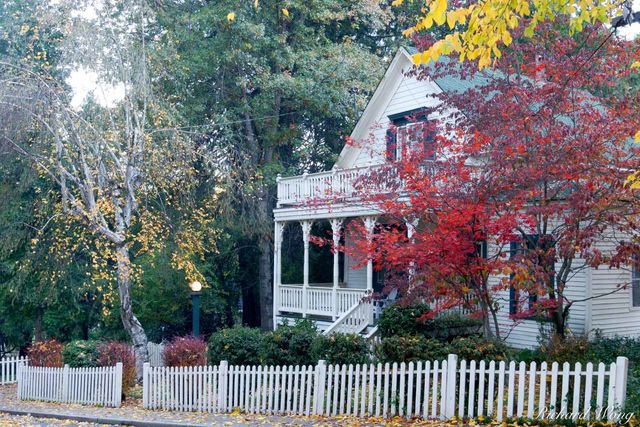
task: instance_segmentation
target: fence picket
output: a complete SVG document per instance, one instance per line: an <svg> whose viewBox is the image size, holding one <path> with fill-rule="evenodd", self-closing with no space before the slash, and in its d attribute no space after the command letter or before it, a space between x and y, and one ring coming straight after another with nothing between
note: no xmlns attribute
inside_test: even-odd
<svg viewBox="0 0 640 427"><path fill-rule="evenodd" d="M504 395L505 385L506 365L504 361L500 361L498 368L498 383L497 406L497 417L496 417L498 421L502 421L504 412Z"/></svg>
<svg viewBox="0 0 640 427"><path fill-rule="evenodd" d="M469 372L469 387L467 411L467 415L470 419L474 416L475 404L475 391L476 369L476 361L472 360L470 363Z"/></svg>

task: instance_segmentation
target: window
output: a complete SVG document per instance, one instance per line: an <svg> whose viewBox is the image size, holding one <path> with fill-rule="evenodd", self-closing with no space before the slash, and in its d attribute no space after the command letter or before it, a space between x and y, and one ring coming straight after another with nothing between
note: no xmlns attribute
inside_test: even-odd
<svg viewBox="0 0 640 427"><path fill-rule="evenodd" d="M514 241L510 243L510 258L527 254L530 251L539 247L545 252L551 248L552 240L547 238L540 242L540 236L536 234L526 235L522 241ZM510 286L509 309L509 313L513 315L517 314L519 301L519 292L513 285ZM544 254L535 261L536 264L541 265L545 268L550 271L551 280L555 283L555 260L545 259ZM528 298L529 309L533 309L538 299L538 294L530 294ZM545 266L544 263L549 263L550 265Z"/></svg>
<svg viewBox="0 0 640 427"><path fill-rule="evenodd" d="M390 116L391 126L387 131L386 144L386 155L387 161L394 161L402 159L403 154L407 149L414 148L418 148L423 149L426 160L431 160L435 159L435 149L434 144L436 132L428 126L427 115L423 109L418 109ZM418 145L422 142L422 146Z"/></svg>
<svg viewBox="0 0 640 427"><path fill-rule="evenodd" d="M637 259L633 266L632 271L631 293L632 295L632 307L640 307L640 271Z"/></svg>
<svg viewBox="0 0 640 427"><path fill-rule="evenodd" d="M486 239L481 241L477 241L475 245L475 251L470 255L474 258L487 259L487 243ZM482 283L478 284L478 280L482 278L478 276L472 278L471 282L472 288L478 288L480 284L485 291L486 289L486 285L487 285L486 281L482 280ZM478 262L478 260L475 261Z"/></svg>

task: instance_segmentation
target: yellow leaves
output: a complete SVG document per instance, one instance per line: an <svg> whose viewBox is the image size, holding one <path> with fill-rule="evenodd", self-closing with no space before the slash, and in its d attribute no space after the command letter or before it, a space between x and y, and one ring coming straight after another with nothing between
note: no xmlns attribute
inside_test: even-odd
<svg viewBox="0 0 640 427"><path fill-rule="evenodd" d="M393 7L397 7L402 5L404 2L404 0L393 0L391 4Z"/></svg>
<svg viewBox="0 0 640 427"><path fill-rule="evenodd" d="M636 143L640 143L640 131L639 131L635 134L634 139L634 140Z"/></svg>
<svg viewBox="0 0 640 427"><path fill-rule="evenodd" d="M636 190L640 189L640 171L638 171L628 176L625 182L625 185L629 186L629 188Z"/></svg>
<svg viewBox="0 0 640 427"><path fill-rule="evenodd" d="M502 39L505 46L509 46L512 42L513 41L511 35L509 31L505 30L502 34Z"/></svg>
<svg viewBox="0 0 640 427"><path fill-rule="evenodd" d="M581 31L586 24L609 21L609 17L619 15L621 3L608 0L575 0L568 2L564 0L488 0L448 10L448 0L427 0L428 9L423 9L423 16L419 17L416 24L402 33L407 37L417 32L429 29L435 25L441 26L446 24L451 31L458 24L467 25L465 30L450 34L459 42L454 45L447 43L436 45L439 40L420 56L414 56L414 62L418 64L425 63L451 53L458 53L460 60L477 60L480 69L491 65L496 58L500 58L502 53L500 45L509 46L513 42L512 31L523 24L525 18L529 19L523 34L527 37L533 37L539 23L552 20L561 15L569 17L570 32ZM403 4L403 0L394 0L391 5L396 6ZM634 67L640 68L640 63L634 63Z"/></svg>
<svg viewBox="0 0 640 427"><path fill-rule="evenodd" d="M284 8L282 8L282 14L288 18L290 16L289 13L288 9Z"/></svg>
<svg viewBox="0 0 640 427"><path fill-rule="evenodd" d="M640 61L635 61L637 62L632 63L631 67L632 69L639 68L640 68Z"/></svg>
<svg viewBox="0 0 640 427"><path fill-rule="evenodd" d="M228 22L233 22L235 20L236 14L233 12L231 12L227 14L227 18Z"/></svg>
<svg viewBox="0 0 640 427"><path fill-rule="evenodd" d="M468 15L468 9L463 8L457 9L447 12L447 23L452 30L458 22L463 25L466 23L467 13Z"/></svg>
<svg viewBox="0 0 640 427"><path fill-rule="evenodd" d="M446 22L447 18L446 13L448 5L447 0L435 0L432 6L433 18L437 25L442 25Z"/></svg>

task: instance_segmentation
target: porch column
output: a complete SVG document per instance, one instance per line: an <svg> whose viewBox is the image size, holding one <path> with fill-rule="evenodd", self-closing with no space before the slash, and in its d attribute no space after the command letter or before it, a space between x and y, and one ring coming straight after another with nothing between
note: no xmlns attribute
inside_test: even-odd
<svg viewBox="0 0 640 427"><path fill-rule="evenodd" d="M285 223L276 221L274 225L274 276L273 280L274 286L273 302L274 306L273 311L273 326L275 331L277 325L277 317L279 313L280 303L281 270L282 267L281 262L281 253L284 227Z"/></svg>
<svg viewBox="0 0 640 427"><path fill-rule="evenodd" d="M373 291L373 263L371 255L369 252L367 263L367 295L371 295ZM376 217L365 217L363 222L367 233L366 239L370 243L372 242L376 221ZM369 324L374 324L374 319L373 304L370 304L369 315Z"/></svg>
<svg viewBox="0 0 640 427"><path fill-rule="evenodd" d="M369 243L373 240L373 235L374 229L376 222L376 217L364 217L364 224L367 234L366 238ZM373 265L371 255L372 254L368 254L367 269L367 290L370 291L373 289Z"/></svg>
<svg viewBox="0 0 640 427"><path fill-rule="evenodd" d="M333 240L333 248L334 252L333 257L333 293L332 297L333 303L333 320L335 321L339 316L338 298L339 276L339 252L338 250L340 238L340 234L342 223L342 219L333 219L329 222L331 223Z"/></svg>
<svg viewBox="0 0 640 427"><path fill-rule="evenodd" d="M410 244L413 242L413 235L415 234L415 230L417 226L418 222L416 219L405 221L407 229L407 236ZM410 290L413 286L411 280L415 275L415 262L410 260L409 267L409 280L410 278L409 284Z"/></svg>
<svg viewBox="0 0 640 427"><path fill-rule="evenodd" d="M303 283L303 317L307 317L308 305L308 297L309 275L309 246L311 229L313 222L308 220L304 220L306 221L301 221L302 231L303 233L304 251Z"/></svg>

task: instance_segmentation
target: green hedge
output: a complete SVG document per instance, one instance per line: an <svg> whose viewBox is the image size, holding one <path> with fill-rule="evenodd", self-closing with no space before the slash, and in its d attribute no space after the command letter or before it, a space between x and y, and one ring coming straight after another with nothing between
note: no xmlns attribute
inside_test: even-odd
<svg viewBox="0 0 640 427"><path fill-rule="evenodd" d="M317 358L313 353L314 343L319 338L319 333L313 322L309 320L300 320L291 325L281 325L275 331L267 333L263 338L261 346L261 362L266 365L303 365L316 364Z"/></svg>
<svg viewBox="0 0 640 427"><path fill-rule="evenodd" d="M77 340L67 343L64 347L62 353L64 364L67 364L71 367L97 367L99 354L98 348L101 342L90 340L91 341Z"/></svg>
<svg viewBox="0 0 640 427"><path fill-rule="evenodd" d="M384 309L380 316L378 324L380 336L384 338L402 336L415 336L417 335L426 337L447 340L460 336L468 336L477 333L481 326L481 321L456 313L447 314L443 313L432 319L419 320L419 318L430 312L429 306L425 304L417 304L409 306L404 306L399 304L395 304Z"/></svg>
<svg viewBox="0 0 640 427"><path fill-rule="evenodd" d="M398 336L383 338L376 349L376 358L381 362L401 362L443 360L447 358L448 354L457 354L460 359L473 360L505 360L509 350L503 342L476 336L464 337L458 337L449 342L421 336Z"/></svg>
<svg viewBox="0 0 640 427"><path fill-rule="evenodd" d="M368 345L366 339L360 335L346 334L333 334L327 337L323 336L310 320L299 320L293 324L279 326L275 331L266 333L256 328L236 327L222 330L212 335L209 341L209 347L208 351L210 363L217 364L224 359L234 365L315 365L321 358L332 364L366 363L370 360Z"/></svg>
<svg viewBox="0 0 640 427"><path fill-rule="evenodd" d="M317 361L322 359L331 364L359 364L368 363L370 360L368 343L363 336L356 334L338 334L340 333L327 336L320 336L316 339L313 352Z"/></svg>
<svg viewBox="0 0 640 427"><path fill-rule="evenodd" d="M235 327L222 330L211 335L208 345L208 356L209 363L218 364L224 359L233 365L257 365L261 364L261 355L263 346L264 334L259 328Z"/></svg>

